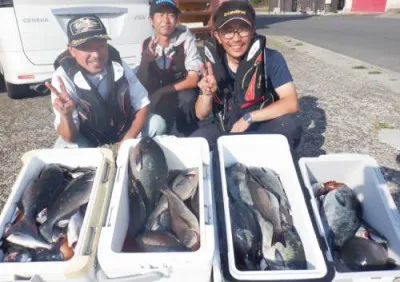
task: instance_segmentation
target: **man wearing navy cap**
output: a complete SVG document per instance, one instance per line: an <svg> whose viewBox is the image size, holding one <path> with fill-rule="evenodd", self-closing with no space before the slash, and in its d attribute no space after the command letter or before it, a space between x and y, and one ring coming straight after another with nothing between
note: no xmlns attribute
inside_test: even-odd
<svg viewBox="0 0 400 282"><path fill-rule="evenodd" d="M96 15L80 15L71 19L67 25L68 46L66 51L59 55L54 64L56 70L53 75L51 84L45 83L52 93L51 97L55 118L54 124L59 137L54 147L61 148L74 146L81 147L95 147L107 144L121 143L130 138L135 138L141 135L153 136L164 133L166 127L165 122L160 116L149 115L148 108L150 103L146 90L126 63L122 61L118 51L106 42L111 39L108 35L104 25Z"/></svg>
<svg viewBox="0 0 400 282"><path fill-rule="evenodd" d="M196 103L195 111L199 120L207 120L203 127L192 134L193 137L203 137L207 139L211 147L215 146L217 138L222 135L231 134L257 133L261 134L270 133L281 134L286 136L292 149L296 148L301 138L302 130L301 124L295 114L299 110L296 90L289 70L283 57L278 51L266 48L266 37L256 34L254 25L255 17L254 9L247 2L231 0L223 3L213 15L214 29L213 38L205 42L204 50L207 62L207 69L202 70L203 77L199 83L201 92Z"/></svg>
<svg viewBox="0 0 400 282"><path fill-rule="evenodd" d="M194 105L198 93L197 86L202 62L195 43L195 38L188 28L181 26L177 26L177 18L180 12L173 0L153 0L150 5L150 21L154 29L154 34L143 42L143 49L141 62L137 73L138 77L148 91L154 112L160 115L166 120L169 134L180 136L186 136L193 132L197 127L197 119L194 112Z"/></svg>

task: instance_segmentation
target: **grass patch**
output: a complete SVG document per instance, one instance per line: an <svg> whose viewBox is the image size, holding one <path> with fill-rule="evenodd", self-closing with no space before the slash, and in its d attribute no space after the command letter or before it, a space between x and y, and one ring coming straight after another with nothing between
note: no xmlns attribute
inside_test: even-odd
<svg viewBox="0 0 400 282"><path fill-rule="evenodd" d="M393 78L391 79L389 80L391 81L397 81L397 79Z"/></svg>
<svg viewBox="0 0 400 282"><path fill-rule="evenodd" d="M303 43L296 43L295 47L296 46L303 46Z"/></svg>
<svg viewBox="0 0 400 282"><path fill-rule="evenodd" d="M358 66L353 66L352 69L366 69L366 67L361 65L356 65Z"/></svg>
<svg viewBox="0 0 400 282"><path fill-rule="evenodd" d="M393 129L394 127L385 122L379 122L378 125L379 129Z"/></svg>
<svg viewBox="0 0 400 282"><path fill-rule="evenodd" d="M376 71L369 71L368 74L381 74L381 72L379 71L374 70Z"/></svg>
<svg viewBox="0 0 400 282"><path fill-rule="evenodd" d="M296 50L296 48L292 47L291 46L290 50Z"/></svg>

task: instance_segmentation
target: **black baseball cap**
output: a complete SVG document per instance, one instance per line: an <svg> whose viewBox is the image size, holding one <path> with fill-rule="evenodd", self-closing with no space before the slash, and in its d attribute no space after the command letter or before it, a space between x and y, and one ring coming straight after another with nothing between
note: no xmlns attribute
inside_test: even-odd
<svg viewBox="0 0 400 282"><path fill-rule="evenodd" d="M67 27L67 31L68 41L71 46L76 47L91 40L96 39L102 39L111 40L107 33L107 31L103 23L98 16L94 15L80 15L73 18L68 22Z"/></svg>
<svg viewBox="0 0 400 282"><path fill-rule="evenodd" d="M176 4L173 0L152 0L150 4L150 16L152 16L157 12L163 7L171 7L174 11L177 16L180 12Z"/></svg>
<svg viewBox="0 0 400 282"><path fill-rule="evenodd" d="M213 20L215 29L219 29L229 22L235 20L240 20L252 27L254 26L255 16L255 12L252 6L246 1L231 0L233 1L227 1L222 3L221 5L216 11L213 16Z"/></svg>

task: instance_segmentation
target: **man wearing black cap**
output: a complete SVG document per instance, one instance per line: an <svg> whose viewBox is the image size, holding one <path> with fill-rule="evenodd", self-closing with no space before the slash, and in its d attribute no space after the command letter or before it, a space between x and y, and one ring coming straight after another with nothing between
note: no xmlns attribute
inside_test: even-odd
<svg viewBox="0 0 400 282"><path fill-rule="evenodd" d="M55 115L55 120L54 124L57 132L60 136L56 142L55 147L68 147L72 145L80 147L95 147L107 144L121 143L127 139L136 137L141 134L153 136L165 132L165 121L159 116L153 115L149 117L148 110L149 100L146 90L126 63L122 61L117 50L106 43L110 38L101 20L95 15L81 15L71 19L67 25L68 46L66 51L59 55L54 64L56 70L53 76L51 84L45 83L52 93L52 102Z"/></svg>
<svg viewBox="0 0 400 282"><path fill-rule="evenodd" d="M180 12L173 0L153 0L150 6L150 20L154 30L154 35L145 40L143 44L143 49L141 62L137 73L138 77L148 91L154 112L160 115L166 120L168 129L170 134L178 136L187 136L197 128L197 119L194 112L194 104L196 100L198 92L197 87L198 79L202 62L195 43L195 39L192 33L185 26L177 26L177 18Z"/></svg>
<svg viewBox="0 0 400 282"><path fill-rule="evenodd" d="M283 57L279 52L265 47L266 37L257 34L254 27L255 15L254 9L246 2L240 1L227 1L220 6L213 16L214 27L213 38L205 43L206 67L202 71L203 76L199 84L201 91L195 109L197 117L201 120L206 120L205 125L191 135L195 137L205 137L211 146L215 146L218 137L225 134L258 133L269 133L282 134L286 136L292 149L296 148L301 138L302 129L298 118L294 115L298 110L298 102L296 90L290 73Z"/></svg>

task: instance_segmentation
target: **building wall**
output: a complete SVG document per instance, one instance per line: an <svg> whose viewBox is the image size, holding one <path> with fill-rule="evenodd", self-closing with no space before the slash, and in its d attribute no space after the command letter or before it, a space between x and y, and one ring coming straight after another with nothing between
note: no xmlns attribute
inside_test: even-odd
<svg viewBox="0 0 400 282"><path fill-rule="evenodd" d="M386 7L386 11L392 9L400 9L400 0L387 0Z"/></svg>
<svg viewBox="0 0 400 282"><path fill-rule="evenodd" d="M352 8L352 12L384 12L386 7L386 0L353 0Z"/></svg>

